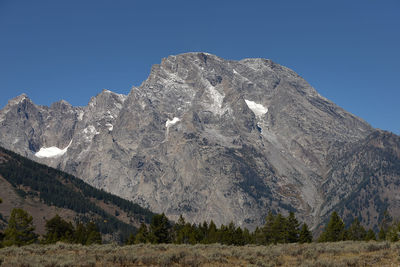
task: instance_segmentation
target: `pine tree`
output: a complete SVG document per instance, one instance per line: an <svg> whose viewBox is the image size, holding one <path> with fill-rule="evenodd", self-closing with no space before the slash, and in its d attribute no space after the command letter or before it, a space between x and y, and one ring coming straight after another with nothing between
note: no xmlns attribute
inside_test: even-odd
<svg viewBox="0 0 400 267"><path fill-rule="evenodd" d="M78 222L76 226L76 228L74 236L74 242L80 244L84 245L86 244L87 236L88 236L86 228L84 224L80 222Z"/></svg>
<svg viewBox="0 0 400 267"><path fill-rule="evenodd" d="M382 226L381 225L378 235L378 239L381 241L386 240L386 232Z"/></svg>
<svg viewBox="0 0 400 267"><path fill-rule="evenodd" d="M229 242L228 237L229 239L228 234L228 227L223 224L221 224L220 228L218 230L218 235L219 239L218 237L220 243L223 244L227 244Z"/></svg>
<svg viewBox="0 0 400 267"><path fill-rule="evenodd" d="M164 213L160 215L154 215L151 222L150 227L150 232L149 236L151 243L157 244L164 243L170 243L171 241L170 232L171 226L169 220L165 215Z"/></svg>
<svg viewBox="0 0 400 267"><path fill-rule="evenodd" d="M304 222L300 230L299 237L299 242L302 243L311 243L312 241L312 235L311 231L309 231L308 225L305 223Z"/></svg>
<svg viewBox="0 0 400 267"><path fill-rule="evenodd" d="M234 245L235 243L235 236L236 228L232 220L228 225L226 229L226 234L225 238L227 246L228 245Z"/></svg>
<svg viewBox="0 0 400 267"><path fill-rule="evenodd" d="M132 244L148 243L149 241L149 234L148 229L146 225L147 224L142 223L140 226L140 227L137 234L136 235Z"/></svg>
<svg viewBox="0 0 400 267"><path fill-rule="evenodd" d="M365 238L365 242L366 241L376 240L376 236L373 230L371 229L369 229L366 234Z"/></svg>
<svg viewBox="0 0 400 267"><path fill-rule="evenodd" d="M189 223L186 223L182 226L184 227L179 227L179 229L177 233L176 234L176 238L175 243L180 244L194 244L196 241L195 231L193 226Z"/></svg>
<svg viewBox="0 0 400 267"><path fill-rule="evenodd" d="M100 244L102 243L102 239L101 234L97 226L94 222L89 222L86 227L87 235L87 239L85 244L88 245L96 244Z"/></svg>
<svg viewBox="0 0 400 267"><path fill-rule="evenodd" d="M346 232L346 239L348 240L359 241L364 240L366 236L366 232L365 228L361 225L359 220L357 219L359 218L355 218L354 220L347 231Z"/></svg>
<svg viewBox="0 0 400 267"><path fill-rule="evenodd" d="M237 227L235 231L234 238L234 245L241 246L245 245L246 243L246 241L244 235L244 231L240 228L242 227Z"/></svg>
<svg viewBox="0 0 400 267"><path fill-rule="evenodd" d="M85 226L84 224L79 222L80 223L77 223L75 232L74 237L74 242L77 243L84 245L98 244L102 244L102 239L101 234L97 226L94 222L88 222Z"/></svg>
<svg viewBox="0 0 400 267"><path fill-rule="evenodd" d="M206 238L208 234L208 224L205 220L203 223L204 224L199 224L199 229L198 227L199 235L199 239L200 243L204 243L204 241Z"/></svg>
<svg viewBox="0 0 400 267"><path fill-rule="evenodd" d="M245 246L246 244L250 244L253 243L252 235L251 234L247 228L244 228L243 233L243 238Z"/></svg>
<svg viewBox="0 0 400 267"><path fill-rule="evenodd" d="M386 233L386 240L393 242L395 242L399 241L400 229L400 222L396 222L398 221L394 222L390 225Z"/></svg>
<svg viewBox="0 0 400 267"><path fill-rule="evenodd" d="M184 230L186 224L185 220L181 214L180 216L177 223L173 226L173 242L176 244L182 244L185 242L184 238L184 234L183 230Z"/></svg>
<svg viewBox="0 0 400 267"><path fill-rule="evenodd" d="M242 231L240 228L238 229L237 230L233 222L231 221L228 226L221 226L221 242L222 244L231 245L240 245L243 241Z"/></svg>
<svg viewBox="0 0 400 267"><path fill-rule="evenodd" d="M2 244L4 237L4 233L0 232L0 248L4 247L3 246ZM0 205L2 203L2 199L0 197ZM1 212L0 214L1 216Z"/></svg>
<svg viewBox="0 0 400 267"><path fill-rule="evenodd" d="M195 244L200 242L202 236L201 232L199 228L196 224L192 224L194 225L190 225L189 232L189 243L191 244Z"/></svg>
<svg viewBox="0 0 400 267"><path fill-rule="evenodd" d="M295 243L299 241L299 232L300 232L299 228L300 224L296 218L293 212L290 212L288 217L287 220L287 242L290 243Z"/></svg>
<svg viewBox="0 0 400 267"><path fill-rule="evenodd" d="M214 222L211 220L209 224L207 235L204 241L205 244L211 244L219 242L219 232Z"/></svg>
<svg viewBox="0 0 400 267"><path fill-rule="evenodd" d="M6 246L10 246L15 245L20 246L34 243L37 239L37 235L34 232L35 228L32 223L33 219L32 216L22 209L14 208L11 213L7 228L5 230L4 235L5 233L3 244Z"/></svg>
<svg viewBox="0 0 400 267"><path fill-rule="evenodd" d="M135 244L135 235L132 233L131 233L125 243L125 245L131 245Z"/></svg>
<svg viewBox="0 0 400 267"><path fill-rule="evenodd" d="M379 235L378 233L379 240L386 240L386 234L391 224L393 219L389 213L388 210L385 210L381 221Z"/></svg>
<svg viewBox="0 0 400 267"><path fill-rule="evenodd" d="M264 233L265 228L264 227L262 228L256 227L256 228L252 234L251 233L251 237L252 243L259 245L264 245L266 244L265 231Z"/></svg>
<svg viewBox="0 0 400 267"><path fill-rule="evenodd" d="M283 215L279 214L275 216L275 218L274 222L272 226L272 241L274 244L281 243L286 243L288 239L287 220Z"/></svg>
<svg viewBox="0 0 400 267"><path fill-rule="evenodd" d="M320 242L333 242L340 241L345 239L345 226L342 220L338 215L336 211L334 211L331 216L329 221L324 231L320 236L318 240Z"/></svg>
<svg viewBox="0 0 400 267"><path fill-rule="evenodd" d="M59 241L68 242L72 242L75 230L72 224L73 223L69 223L64 220L57 214L56 216L55 216L51 219L47 221L45 226L46 230L46 234L44 237L44 243L55 243Z"/></svg>
<svg viewBox="0 0 400 267"><path fill-rule="evenodd" d="M267 215L265 224L262 230L263 233L262 236L260 245L265 245L273 242L274 236L274 231L273 226L274 228L275 217L271 211L269 211L268 215Z"/></svg>
<svg viewBox="0 0 400 267"><path fill-rule="evenodd" d="M3 248L3 243L4 235L1 231L0 233L0 248Z"/></svg>

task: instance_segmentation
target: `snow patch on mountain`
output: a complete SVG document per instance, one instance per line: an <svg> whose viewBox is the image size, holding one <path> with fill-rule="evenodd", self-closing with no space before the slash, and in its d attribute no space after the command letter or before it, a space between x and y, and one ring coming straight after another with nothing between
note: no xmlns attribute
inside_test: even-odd
<svg viewBox="0 0 400 267"><path fill-rule="evenodd" d="M165 124L165 125L167 128L170 127L170 126L175 124L181 120L177 117L175 117L171 120L167 119L166 123Z"/></svg>
<svg viewBox="0 0 400 267"><path fill-rule="evenodd" d="M264 115L268 112L268 108L267 108L262 105L250 100L246 100L245 98L245 101L250 110L252 110L254 114L258 117L262 117Z"/></svg>
<svg viewBox="0 0 400 267"><path fill-rule="evenodd" d="M81 121L82 121L84 114L83 110L82 112L81 110L78 115L78 120Z"/></svg>
<svg viewBox="0 0 400 267"><path fill-rule="evenodd" d="M42 147L39 151L35 153L35 156L39 158L54 158L59 157L65 154L70 146L72 142L72 140L71 140L68 146L63 149L53 146L51 147Z"/></svg>
<svg viewBox="0 0 400 267"><path fill-rule="evenodd" d="M113 130L113 125L109 123L105 124L105 126L108 127L108 130L111 131Z"/></svg>
<svg viewBox="0 0 400 267"><path fill-rule="evenodd" d="M110 119L114 119L114 117L110 111L108 110L107 109L107 113L106 117L108 117Z"/></svg>
<svg viewBox="0 0 400 267"><path fill-rule="evenodd" d="M207 88L208 89L208 93L211 101L211 103L209 106L210 110L215 114L221 115L228 109L224 109L222 108L223 102L223 100L225 96L218 91L215 87L210 84Z"/></svg>
<svg viewBox="0 0 400 267"><path fill-rule="evenodd" d="M88 142L89 141L96 135L100 134L93 125L90 125L84 129L83 132L85 134L85 138Z"/></svg>

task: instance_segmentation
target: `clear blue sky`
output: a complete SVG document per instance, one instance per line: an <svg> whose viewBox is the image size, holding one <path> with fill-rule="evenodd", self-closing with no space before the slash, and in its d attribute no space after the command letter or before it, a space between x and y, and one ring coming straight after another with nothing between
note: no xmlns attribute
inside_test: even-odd
<svg viewBox="0 0 400 267"><path fill-rule="evenodd" d="M25 92L37 104L48 105L63 98L74 105L86 105L90 99L104 88L120 93L129 93L131 85L139 85L147 78L152 64L160 63L162 57L191 51L205 51L227 59L240 59L250 57L264 57L291 68L302 76L322 95L377 127L400 134L400 0L322 1L284 1L187 1L150 1L106 1L96 0L40 1L0 0L0 108L11 98Z"/></svg>

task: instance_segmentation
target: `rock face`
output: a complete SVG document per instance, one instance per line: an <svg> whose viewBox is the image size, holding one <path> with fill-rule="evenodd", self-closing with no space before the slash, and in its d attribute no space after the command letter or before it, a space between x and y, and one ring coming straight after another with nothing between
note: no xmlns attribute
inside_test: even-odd
<svg viewBox="0 0 400 267"><path fill-rule="evenodd" d="M174 220L182 213L190 222L213 221L218 224L233 221L237 224L252 228L262 223L269 210L280 212L295 211L300 218L316 228L332 210L341 208L343 215L350 214L352 201L357 201L363 185L378 181L396 184L399 180L399 155L389 143L399 147L399 137L378 130L319 95L308 83L293 71L266 59L249 59L230 61L205 53L189 53L166 58L158 65L154 65L148 78L140 87L133 87L128 97L105 90L91 99L87 107L73 107L64 101L58 102L49 107L35 105L24 95L14 98L0 113L0 145L40 162L56 167L82 178L87 182L158 212L164 212ZM372 202L367 202L362 214L367 224L374 225L382 211L378 208L371 209ZM371 167L376 179L368 178L363 167ZM385 164L373 149L379 149L385 156ZM388 208L398 199L392 196L387 203ZM393 194L393 189L377 192L381 194ZM391 172L392 165L396 165L396 172Z"/></svg>

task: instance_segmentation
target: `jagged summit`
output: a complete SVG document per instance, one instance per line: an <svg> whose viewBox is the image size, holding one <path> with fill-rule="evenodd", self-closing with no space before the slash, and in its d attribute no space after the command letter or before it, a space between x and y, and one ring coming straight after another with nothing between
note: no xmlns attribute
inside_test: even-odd
<svg viewBox="0 0 400 267"><path fill-rule="evenodd" d="M19 95L16 97L8 101L8 105L14 105L18 104L26 99L29 99L27 95L25 93L21 93L23 94Z"/></svg>
<svg viewBox="0 0 400 267"><path fill-rule="evenodd" d="M375 131L370 125L322 97L301 77L292 70L266 59L227 60L207 53L196 52L167 57L152 67L149 77L138 87L134 87L127 96L104 90L90 100L86 107L66 106L62 108L37 106L33 104L0 110L0 145L39 161L76 175L93 185L134 201L157 212L164 212L174 220L182 214L190 222L213 221L219 224L233 222L251 228L261 224L269 210L280 212L296 211L299 218L316 227L332 209L339 207L349 214L343 207L352 208L346 201L364 180L360 179L363 166L377 162L370 146L363 146ZM55 157L37 157L37 153L50 147L57 152ZM373 208L375 201L368 208L379 214L378 208ZM377 219L370 219L368 224L373 225ZM385 138L379 134L374 140Z"/></svg>

